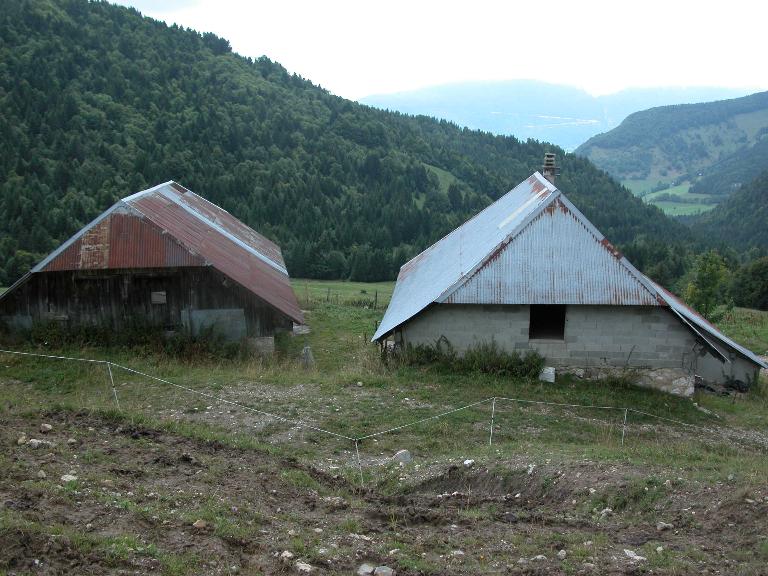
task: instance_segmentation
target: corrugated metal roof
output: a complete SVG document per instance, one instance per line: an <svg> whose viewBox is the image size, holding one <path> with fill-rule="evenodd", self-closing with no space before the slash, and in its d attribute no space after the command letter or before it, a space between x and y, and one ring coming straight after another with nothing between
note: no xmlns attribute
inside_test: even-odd
<svg viewBox="0 0 768 576"><path fill-rule="evenodd" d="M451 303L500 304L546 304L550 303L575 304L658 305L658 300L654 292L646 286L640 273L629 269L626 261L575 209L562 195L552 198L526 225L507 238L470 273L459 286L441 298L440 302Z"/></svg>
<svg viewBox="0 0 768 576"><path fill-rule="evenodd" d="M32 273L58 270L195 266L211 265L297 322L303 323L304 319L291 285L279 247L238 220L232 215L173 181L170 181L122 199L71 238L32 269Z"/></svg>
<svg viewBox="0 0 768 576"><path fill-rule="evenodd" d="M520 227L533 212L557 192L556 188L537 172L461 226L404 265L400 271L392 298L374 338L378 339L422 310L431 303L438 301L443 294L458 283L498 246L508 236Z"/></svg>
<svg viewBox="0 0 768 576"><path fill-rule="evenodd" d="M433 303L460 304L576 304L669 306L690 329L713 346L707 338L712 338L765 368L765 363L754 354L727 337L675 297L642 274L617 250L557 188L537 172L496 202L404 265L401 269L390 304L373 339L380 339Z"/></svg>

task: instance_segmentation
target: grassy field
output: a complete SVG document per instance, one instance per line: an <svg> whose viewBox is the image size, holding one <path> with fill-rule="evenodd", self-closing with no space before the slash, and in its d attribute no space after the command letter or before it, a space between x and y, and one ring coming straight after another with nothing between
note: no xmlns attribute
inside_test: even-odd
<svg viewBox="0 0 768 576"><path fill-rule="evenodd" d="M716 205L709 203L702 202L694 203L689 200L708 200L708 195L689 193L690 183L686 182L678 185L672 185L660 191L650 192L657 184L658 180L646 179L648 180L628 180L621 183L628 188L637 196L642 196L644 201L656 205L667 214L672 216L696 214L710 210ZM677 202L669 200L656 200L666 194L686 199L690 202Z"/></svg>
<svg viewBox="0 0 768 576"><path fill-rule="evenodd" d="M403 574L468 574L505 572L507 564L517 573L575 574L587 564L597 565L596 573L620 573L632 565L622 551L629 547L648 559L640 565L657 574L698 574L707 566L731 565L737 574L759 574L768 558L765 478L768 473L768 395L764 385L741 397L696 396L695 403L716 415L700 411L692 401L632 387L625 378L597 383L562 377L554 384L381 363L377 346L367 343L394 284L293 281L312 332L304 336L281 336L275 360L178 360L150 350L36 349L43 352L109 360L185 386L181 388L113 368L118 411L106 366L0 355L0 439L11 448L0 455L0 491L5 502L33 502L32 506L0 508L0 571L34 571L18 562L41 555L64 571L98 563L106 573L153 568L164 574L230 573L263 574L289 570L275 557L287 549L323 573L352 574L363 560L390 565ZM630 413L622 445L623 411L505 402L487 403L357 442L268 417L267 412L351 438L362 437L496 396L588 406L630 407L705 428L690 428ZM733 336L768 348L765 314L736 310L722 326ZM15 442L20 434L52 441L52 447L37 451ZM317 367L304 370L298 358L304 345L311 346ZM43 552L52 534L68 543L61 553ZM414 462L400 466L391 457L399 449L409 449ZM517 562L540 554L548 557L544 564ZM37 430L42 421L54 423L48 437ZM659 520L674 524L675 530L656 531ZM361 490L356 447L359 451L365 490ZM195 547L185 546L178 533L188 533ZM62 483L59 476L72 472L79 479ZM198 518L208 523L205 530L190 527ZM488 444L493 415L493 445Z"/></svg>
<svg viewBox="0 0 768 576"><path fill-rule="evenodd" d="M764 311L739 308L735 308L722 319L718 326L724 333L746 347L758 354L768 356L768 311Z"/></svg>

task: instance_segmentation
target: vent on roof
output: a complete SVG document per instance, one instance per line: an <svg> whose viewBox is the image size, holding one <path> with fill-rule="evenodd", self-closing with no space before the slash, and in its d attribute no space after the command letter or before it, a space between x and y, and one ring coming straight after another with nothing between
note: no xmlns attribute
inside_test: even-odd
<svg viewBox="0 0 768 576"><path fill-rule="evenodd" d="M556 165L555 160L555 153L545 153L544 162L542 169L542 174L550 183L555 184L555 179L558 174L559 176L559 170Z"/></svg>

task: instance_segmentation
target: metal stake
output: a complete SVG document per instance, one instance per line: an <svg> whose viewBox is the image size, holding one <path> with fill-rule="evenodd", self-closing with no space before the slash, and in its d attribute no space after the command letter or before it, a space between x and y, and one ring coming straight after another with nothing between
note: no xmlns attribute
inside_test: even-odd
<svg viewBox="0 0 768 576"><path fill-rule="evenodd" d="M627 419L628 409L625 408L624 412L624 418L622 432L621 445L624 446L624 440L625 436Z"/></svg>
<svg viewBox="0 0 768 576"><path fill-rule="evenodd" d="M355 447L358 466L360 475L361 487L361 488L364 487L364 482L363 473L360 456L359 449L359 440L355 438Z"/></svg>
<svg viewBox="0 0 768 576"><path fill-rule="evenodd" d="M111 362L106 362L108 370L109 377L111 382L112 390L115 402L118 410L120 410L120 406L118 397L115 385L111 368Z"/></svg>
<svg viewBox="0 0 768 576"><path fill-rule="evenodd" d="M492 445L493 435L494 422L495 412L495 407L496 397L494 397L492 403L492 410L490 427L489 442L489 446Z"/></svg>

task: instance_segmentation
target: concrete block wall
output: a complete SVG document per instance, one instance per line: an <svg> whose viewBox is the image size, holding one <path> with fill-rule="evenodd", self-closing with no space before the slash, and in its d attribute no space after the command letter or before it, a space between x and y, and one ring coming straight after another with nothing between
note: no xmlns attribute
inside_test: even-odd
<svg viewBox="0 0 768 576"><path fill-rule="evenodd" d="M693 336L669 310L660 307L572 305L567 307L564 340L532 340L528 339L529 323L529 307L525 305L432 305L402 328L401 335L405 343L432 345L439 336L445 336L460 353L483 341L495 340L501 348L510 351L534 350L546 358L550 365L581 367L601 366L691 369L695 360Z"/></svg>

